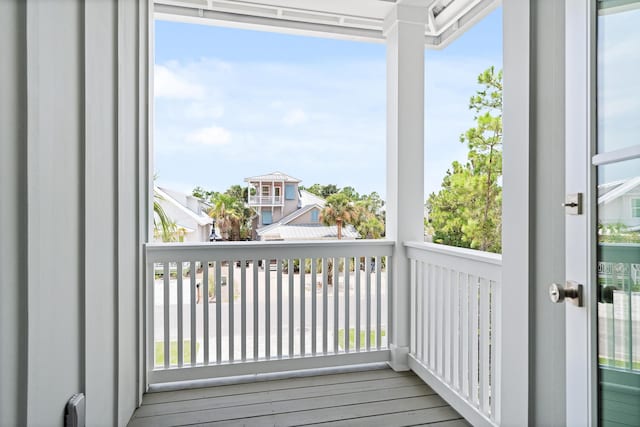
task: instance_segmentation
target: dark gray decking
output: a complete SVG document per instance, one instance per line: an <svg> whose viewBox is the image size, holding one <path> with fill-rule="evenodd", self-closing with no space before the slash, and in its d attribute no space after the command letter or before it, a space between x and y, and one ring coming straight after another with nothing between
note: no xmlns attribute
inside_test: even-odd
<svg viewBox="0 0 640 427"><path fill-rule="evenodd" d="M149 393L144 396L143 404L134 414L129 426L164 426L187 425L261 426L323 425L328 426L407 426L428 425L436 427L464 426L468 425L456 411L411 372L394 372L390 368L365 371L293 378L177 391Z"/></svg>

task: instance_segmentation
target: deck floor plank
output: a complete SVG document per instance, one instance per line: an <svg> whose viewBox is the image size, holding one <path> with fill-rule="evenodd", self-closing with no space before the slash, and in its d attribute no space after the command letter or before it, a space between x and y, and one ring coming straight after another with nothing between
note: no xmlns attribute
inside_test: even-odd
<svg viewBox="0 0 640 427"><path fill-rule="evenodd" d="M374 390L396 389L402 387L418 386L427 394L435 393L417 377L399 377L395 378L326 385L320 385L299 389L282 389L271 391L248 392L240 395L236 394L231 395L197 399L192 400L142 405L136 413L135 417L144 417L200 410L242 406L250 404L269 402L288 401L292 399L313 398Z"/></svg>
<svg viewBox="0 0 640 427"><path fill-rule="evenodd" d="M398 373L388 369L376 370L274 380L177 391L145 394L142 406L138 409L129 423L131 427L150 426L206 425L211 426L281 426L306 425L341 426L406 426L429 425L436 427L468 426L461 416L411 372Z"/></svg>
<svg viewBox="0 0 640 427"><path fill-rule="evenodd" d="M144 397L143 404L151 404L229 395L232 394L242 394L247 393L247 390L258 391L267 391L291 388L302 388L320 385L338 384L352 382L390 378L396 378L399 376L416 376L408 372L395 372L390 369L377 369L373 370L314 376L244 383L173 391L147 393Z"/></svg>

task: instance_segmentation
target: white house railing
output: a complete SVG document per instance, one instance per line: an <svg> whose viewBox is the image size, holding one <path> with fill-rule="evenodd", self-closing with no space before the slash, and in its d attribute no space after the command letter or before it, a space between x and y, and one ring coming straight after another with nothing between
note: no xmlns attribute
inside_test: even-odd
<svg viewBox="0 0 640 427"><path fill-rule="evenodd" d="M278 196L274 195L275 196L250 196L248 201L250 206L262 206L283 205L284 200L282 196Z"/></svg>
<svg viewBox="0 0 640 427"><path fill-rule="evenodd" d="M405 243L411 267L411 321L409 366L468 420L474 425L498 425L497 409L499 405L499 364L495 362L498 351L500 331L498 317L501 283L501 255L428 243Z"/></svg>
<svg viewBox="0 0 640 427"><path fill-rule="evenodd" d="M387 297L393 285L387 272L394 244L385 240L360 241L282 242L238 242L187 244L147 244L145 248L147 275L146 295L147 307L147 371L149 384L227 376L384 361L389 360L387 333L390 329ZM198 304L198 286L202 295Z"/></svg>

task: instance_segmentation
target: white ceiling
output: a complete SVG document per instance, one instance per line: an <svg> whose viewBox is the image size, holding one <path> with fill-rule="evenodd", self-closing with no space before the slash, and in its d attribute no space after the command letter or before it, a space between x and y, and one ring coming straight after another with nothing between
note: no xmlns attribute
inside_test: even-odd
<svg viewBox="0 0 640 427"><path fill-rule="evenodd" d="M288 32L373 41L384 41L382 32L384 18L389 14L397 0L200 0L154 0L155 6L156 18L216 25L256 28L272 31ZM409 0L415 5L424 5L427 21L425 28L425 47L440 49L444 47L498 6L501 0Z"/></svg>

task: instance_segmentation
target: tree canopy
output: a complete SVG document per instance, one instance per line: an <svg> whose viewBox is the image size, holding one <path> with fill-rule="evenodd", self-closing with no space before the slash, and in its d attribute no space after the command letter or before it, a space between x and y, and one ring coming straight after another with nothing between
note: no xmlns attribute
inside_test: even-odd
<svg viewBox="0 0 640 427"><path fill-rule="evenodd" d="M478 80L480 88L470 99L469 107L474 113L475 126L469 129L460 136L460 142L465 143L468 149L467 161L463 163L454 161L444 177L439 191L430 195L426 204L429 210L429 220L434 242L492 252L501 252L501 237L502 195L501 181L502 175L502 72L490 67L479 75Z"/></svg>

